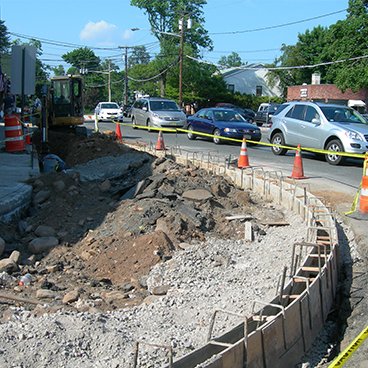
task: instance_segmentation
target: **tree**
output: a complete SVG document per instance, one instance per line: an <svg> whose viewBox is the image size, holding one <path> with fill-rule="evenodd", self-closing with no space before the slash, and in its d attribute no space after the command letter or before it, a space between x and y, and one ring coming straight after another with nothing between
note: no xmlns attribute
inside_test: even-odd
<svg viewBox="0 0 368 368"><path fill-rule="evenodd" d="M340 21L330 27L327 53L331 60L343 60L362 57L356 60L347 61L343 63L337 63L328 67L326 78L334 82L340 89L345 90L350 87L354 92L359 89L368 87L368 59L366 58L368 46L368 0L349 0L348 14L346 20Z"/></svg>
<svg viewBox="0 0 368 368"><path fill-rule="evenodd" d="M333 83L343 90L350 88L354 91L359 89L368 87L368 62L366 49L368 49L368 0L350 0L347 16L345 20L341 20L327 28L319 26L298 36L298 42L294 45L283 45L282 49L283 53L275 62L273 66L291 67L308 65L325 64L314 68L297 68L284 71L277 71L272 73L281 79L282 86L310 83L312 73L316 71L320 72L322 82L327 83Z"/></svg>
<svg viewBox="0 0 368 368"><path fill-rule="evenodd" d="M65 75L65 69L63 65L58 65L57 67L53 67L52 70L55 76L61 76Z"/></svg>
<svg viewBox="0 0 368 368"><path fill-rule="evenodd" d="M100 64L100 58L96 56L92 50L87 47L82 47L84 48L79 48L72 51L63 55L62 56L63 60L78 69L97 69Z"/></svg>
<svg viewBox="0 0 368 368"><path fill-rule="evenodd" d="M228 56L222 56L219 61L218 64L225 67L238 67L244 65L241 58L238 53L234 52L233 52Z"/></svg>
<svg viewBox="0 0 368 368"><path fill-rule="evenodd" d="M307 65L314 65L328 61L328 57L326 54L326 49L328 45L327 34L328 36L328 28L318 26L311 30L307 30L304 34L298 34L298 42L294 45L282 45L281 49L283 53L275 62L272 66L291 67ZM269 74L271 79L276 76L280 79L280 85L285 88L290 85L297 85L305 83L310 83L312 74L316 71L319 71L325 77L325 68L321 66L317 68L298 68L286 70L274 71Z"/></svg>
<svg viewBox="0 0 368 368"><path fill-rule="evenodd" d="M212 48L212 42L203 26L205 20L203 16L203 6L207 4L207 0L131 0L131 5L136 6L141 9L144 9L148 16L152 31L159 40L166 39L165 33L179 33L179 20L183 18L186 22L189 18L192 20L192 26L191 31L186 33L186 42L191 44L192 48L198 51L199 47L208 48Z"/></svg>
<svg viewBox="0 0 368 368"><path fill-rule="evenodd" d="M179 34L179 20L183 21L183 37L185 40L185 45L190 47L191 55L199 56L200 47L212 49L212 42L203 26L204 22L203 11L203 6L208 2L205 0L131 0L131 5L144 9L148 16L152 31L160 42L160 52L155 61L154 65L157 67L156 74L160 73L160 95L163 96L166 92L166 82L168 78L166 70L169 66L178 61L179 49L179 37L174 36ZM192 27L188 30L187 21L190 19L192 23Z"/></svg>
<svg viewBox="0 0 368 368"><path fill-rule="evenodd" d="M10 42L10 36L9 36L7 28L4 21L2 20L0 20L0 53L3 54L9 52Z"/></svg>
<svg viewBox="0 0 368 368"><path fill-rule="evenodd" d="M134 47L132 52L128 59L128 67L130 68L135 65L140 64L147 64L149 63L151 58L145 47L146 46L137 46L135 47Z"/></svg>

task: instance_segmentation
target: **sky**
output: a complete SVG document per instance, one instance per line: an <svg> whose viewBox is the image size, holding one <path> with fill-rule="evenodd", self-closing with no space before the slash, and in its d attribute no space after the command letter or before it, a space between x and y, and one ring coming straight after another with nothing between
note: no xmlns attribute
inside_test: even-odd
<svg viewBox="0 0 368 368"><path fill-rule="evenodd" d="M19 35L40 39L43 46L42 62L52 66L63 64L61 55L83 46L91 47L98 57L111 59L123 70L124 65L121 46L131 46L144 45L152 56L159 52L159 46L157 40L151 33L147 15L141 9L131 6L128 0L0 0L0 15L9 32L17 35L11 35L12 39L19 38L28 41ZM205 28L213 42L213 52L205 51L201 54L204 60L216 64L221 57L237 52L245 63L269 63L279 56L281 44L292 45L298 41L298 35L319 25L326 27L346 18L346 11L341 11L348 7L348 0L207 0L207 4L204 8ZM297 24L279 27L273 27L294 22ZM340 12L333 15L323 16L335 12ZM140 28L136 31L131 31L132 28ZM258 30L269 27L272 29Z"/></svg>

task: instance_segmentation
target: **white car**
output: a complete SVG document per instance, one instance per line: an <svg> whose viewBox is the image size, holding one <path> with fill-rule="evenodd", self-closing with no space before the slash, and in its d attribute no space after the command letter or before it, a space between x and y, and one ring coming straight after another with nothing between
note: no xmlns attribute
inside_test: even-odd
<svg viewBox="0 0 368 368"><path fill-rule="evenodd" d="M115 120L122 121L123 119L123 112L121 108L117 103L113 102L99 102L95 109L95 113L97 117L97 121L110 121Z"/></svg>

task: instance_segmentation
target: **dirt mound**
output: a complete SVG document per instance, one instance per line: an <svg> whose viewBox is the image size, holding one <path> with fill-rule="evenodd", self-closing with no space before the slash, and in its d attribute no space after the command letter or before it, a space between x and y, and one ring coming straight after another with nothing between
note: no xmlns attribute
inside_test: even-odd
<svg viewBox="0 0 368 368"><path fill-rule="evenodd" d="M11 274L17 278L28 272L33 276L32 286L28 288L17 287L16 291L27 297L46 297L56 309L64 306L60 301L69 293L75 292L79 303L75 304L63 301L67 307L83 310L97 309L104 310L140 303L148 294L145 278L153 266L160 262L165 262L188 243L203 241L208 235L226 239L242 239L244 235L244 219L251 220L256 238L266 235L267 226L261 225L268 221L283 221L284 214L271 204L265 203L253 194L239 190L219 176L211 175L192 166L184 167L169 158L156 158L116 142L113 135L95 134L87 138L52 131L49 138L50 152L58 155L71 166L105 156L130 154L147 156L140 167L131 166L129 174L107 180L81 183L78 172L47 173L30 182L34 189L33 203L27 218L23 219L18 225L17 233L5 240L13 245L7 248L5 256L9 256L14 248L21 253L19 265ZM29 244L42 238L45 231L48 237L60 244L56 247L46 244L47 250L36 254L31 253ZM11 289L15 283L9 283L6 288Z"/></svg>
<svg viewBox="0 0 368 368"><path fill-rule="evenodd" d="M132 151L132 149L116 141L116 137L114 132L96 133L86 137L75 134L73 130L69 131L64 129L65 130L49 130L48 143L50 153L56 154L67 163L68 166L72 167L78 164L83 164L91 160L102 157L120 155ZM41 136L39 131L37 130L33 136L33 142L38 152L41 152Z"/></svg>

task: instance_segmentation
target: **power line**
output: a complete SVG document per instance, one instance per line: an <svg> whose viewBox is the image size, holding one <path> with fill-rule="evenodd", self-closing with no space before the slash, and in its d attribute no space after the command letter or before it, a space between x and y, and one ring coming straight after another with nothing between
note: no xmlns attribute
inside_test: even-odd
<svg viewBox="0 0 368 368"><path fill-rule="evenodd" d="M253 67L249 66L249 67L245 66L241 67L235 67L232 69L243 70L254 70L265 69L273 71L276 70L291 70L295 69L314 68L321 66L331 65L335 64L342 63L349 61L354 61L368 59L368 55L364 55L362 56L354 57L333 61L321 63L310 65L288 66L282 67L283 66L277 67L255 66ZM186 55L186 57L197 62L206 64L214 66L220 69L228 69L228 67L210 62L206 61Z"/></svg>
<svg viewBox="0 0 368 368"><path fill-rule="evenodd" d="M280 48L274 48L270 49L265 49L261 50L261 49L256 50L252 50L238 51L237 49L236 53L240 54L241 53L250 53L267 52L276 51L280 51ZM230 51L226 51L215 50L211 51L205 51L202 53L221 53L223 54L230 53L234 52L234 50Z"/></svg>
<svg viewBox="0 0 368 368"><path fill-rule="evenodd" d="M165 73L170 69L179 63L179 61L175 62L170 65L164 70L158 74L152 77L142 80L135 79L131 77L128 76L128 79L137 82L147 82L151 80L157 79L160 76Z"/></svg>
<svg viewBox="0 0 368 368"><path fill-rule="evenodd" d="M255 32L273 29L285 27L310 21L322 18L341 13L347 11L347 9L342 9L344 10L341 10L314 17L296 21L286 23L277 25L263 27L259 28L245 30L237 31L219 32L207 33L210 35L223 35L238 34Z"/></svg>
<svg viewBox="0 0 368 368"><path fill-rule="evenodd" d="M68 48L83 48L85 47L94 50L100 50L109 51L113 50L116 51L120 49L117 47L103 47L89 46L71 43L66 42L47 39L28 35L16 33L14 32L8 32L10 35L30 40L35 40L43 42L41 43ZM152 42L145 44L132 46L132 48L141 46L150 47L154 46L154 45L158 44L158 41L154 41L156 42Z"/></svg>

